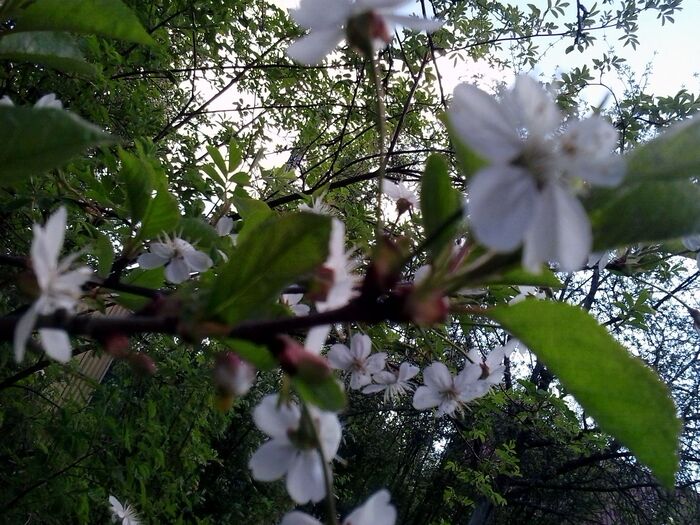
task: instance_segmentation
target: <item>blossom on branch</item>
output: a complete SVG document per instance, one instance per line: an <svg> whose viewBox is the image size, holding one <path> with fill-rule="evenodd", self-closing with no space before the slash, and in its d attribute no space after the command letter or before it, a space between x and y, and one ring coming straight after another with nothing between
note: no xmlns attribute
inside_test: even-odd
<svg viewBox="0 0 700 525"><path fill-rule="evenodd" d="M195 249L189 242L175 236L171 238L166 235L162 242L151 242L150 251L139 256L137 262L141 268L150 269L165 266L165 278L172 283L179 284L190 278L190 273L206 271L214 263L208 255Z"/></svg>
<svg viewBox="0 0 700 525"><path fill-rule="evenodd" d="M455 411L461 411L464 405L470 401L482 396L487 392L489 387L488 383L479 380L482 373L481 367L475 364L465 367L457 376L453 377L446 366L439 362L434 362L425 369L423 373L425 385L418 388L414 394L413 405L417 410L425 410L431 408L437 408L437 416L448 415L453 415Z"/></svg>
<svg viewBox="0 0 700 525"><path fill-rule="evenodd" d="M342 344L334 344L331 348L328 354L328 360L333 368L342 370L351 373L350 388L356 390L360 389L370 383L372 375L378 373L385 368L387 353L376 353L370 356L371 350L371 339L366 334L354 334L351 339L350 348Z"/></svg>
<svg viewBox="0 0 700 525"><path fill-rule="evenodd" d="M419 201L416 194L406 186L404 182L395 183L389 180L383 180L383 192L396 203L399 216L411 208L415 208L419 206Z"/></svg>
<svg viewBox="0 0 700 525"><path fill-rule="evenodd" d="M301 409L294 403L280 402L278 395L267 395L253 411L253 419L257 427L271 438L254 453L249 462L253 478L260 481L275 481L286 475L286 488L291 498L298 503L317 502L323 499L326 494L324 471L335 456L339 447L341 438L341 426L335 413L321 411L311 407L307 407L314 428L303 418ZM323 453L323 458L319 452L318 447Z"/></svg>
<svg viewBox="0 0 700 525"><path fill-rule="evenodd" d="M397 514L394 506L390 504L390 495L387 490L383 489L374 494L362 505L354 510L342 521L342 525L395 525ZM322 522L305 513L298 511L293 511L285 515L280 525L322 525Z"/></svg>
<svg viewBox="0 0 700 525"><path fill-rule="evenodd" d="M59 262L58 257L64 241L67 213L65 208L61 207L48 219L44 227L35 224L33 228L33 238L30 253L31 263L40 292L39 297L23 315L16 326L14 336L14 352L17 363L23 360L26 344L33 331L38 315L48 315L61 310L72 313L82 292L80 287L91 278L91 270L86 267L80 267L74 270L68 270L78 254L70 255ZM67 362L71 356L70 338L64 330L49 328L40 328L38 332L42 346L49 357L61 362Z"/></svg>
<svg viewBox="0 0 700 525"><path fill-rule="evenodd" d="M410 380L417 375L419 371L418 367L407 362L405 362L400 365L398 372L385 370L373 375L372 378L375 384L371 384L363 388L362 392L366 394L370 394L384 391L384 402L390 401L397 402L399 398L414 390L415 386Z"/></svg>
<svg viewBox="0 0 700 525"><path fill-rule="evenodd" d="M111 505L112 518L114 522L117 522L121 525L139 525L140 520L134 507L128 504L124 507L116 497L109 495L109 502Z"/></svg>
<svg viewBox="0 0 700 525"><path fill-rule="evenodd" d="M442 27L442 22L416 17L395 14L396 9L410 0L301 0L299 7L290 11L290 15L298 25L309 30L308 34L297 40L287 48L287 55L295 61L308 65L319 64L345 37L353 45L364 52L380 49L391 41L394 25L401 25L417 31L434 31Z"/></svg>
<svg viewBox="0 0 700 525"><path fill-rule="evenodd" d="M616 130L599 115L569 124L562 133L562 116L551 96L532 78L519 75L513 89L504 93L500 101L472 85L462 84L456 88L450 110L450 122L459 138L488 161L489 165L477 172L469 184L469 216L475 236L483 245L500 252L510 252L523 245L523 264L529 271L538 272L543 261L557 262L563 271L575 271L583 266L592 247L592 231L586 212L574 193L574 184L580 179L594 185L616 186L624 176L624 162L613 153L618 137Z"/></svg>

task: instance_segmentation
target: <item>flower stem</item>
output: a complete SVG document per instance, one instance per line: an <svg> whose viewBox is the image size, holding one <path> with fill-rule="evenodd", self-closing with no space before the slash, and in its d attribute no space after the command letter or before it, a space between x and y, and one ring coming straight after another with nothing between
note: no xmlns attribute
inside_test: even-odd
<svg viewBox="0 0 700 525"><path fill-rule="evenodd" d="M377 207L376 230L376 236L378 240L382 233L382 200L384 181L388 157L385 148L387 131L386 126L384 92L379 76L379 64L377 59L374 55L370 57L370 76L374 84L377 122L379 133L378 143L377 147L380 158L380 163L378 173Z"/></svg>

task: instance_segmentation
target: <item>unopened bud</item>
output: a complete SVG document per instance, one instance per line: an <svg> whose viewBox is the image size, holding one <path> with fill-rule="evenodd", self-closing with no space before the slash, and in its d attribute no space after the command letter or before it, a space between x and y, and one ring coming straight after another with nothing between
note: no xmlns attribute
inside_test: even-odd
<svg viewBox="0 0 700 525"><path fill-rule="evenodd" d="M154 375L157 371L157 366L155 362L151 357L144 353L132 353L127 358L133 370L137 373L144 375Z"/></svg>
<svg viewBox="0 0 700 525"><path fill-rule="evenodd" d="M256 372L254 367L231 352L226 352L217 355L213 372L214 382L217 389L223 396L231 396L240 397L246 394L254 384L256 377Z"/></svg>
<svg viewBox="0 0 700 525"><path fill-rule="evenodd" d="M297 376L310 382L319 382L324 380L331 375L331 369L327 360L319 355L308 351L300 343L288 336L283 335L278 337L278 341L282 344L281 350L277 353L277 357L283 370L293 376Z"/></svg>

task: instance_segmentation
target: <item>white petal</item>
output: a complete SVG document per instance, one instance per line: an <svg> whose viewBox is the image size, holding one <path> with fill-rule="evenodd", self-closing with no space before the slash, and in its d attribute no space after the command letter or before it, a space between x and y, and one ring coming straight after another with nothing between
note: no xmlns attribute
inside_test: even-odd
<svg viewBox="0 0 700 525"><path fill-rule="evenodd" d="M69 336L65 331L57 329L41 328L39 331L40 340L45 351L48 356L60 362L65 363L70 360L72 353Z"/></svg>
<svg viewBox="0 0 700 525"><path fill-rule="evenodd" d="M324 28L328 29L334 26L338 27L344 24L351 12L351 0L301 0L297 9L290 10L290 15L297 24L307 29L318 28Z"/></svg>
<svg viewBox="0 0 700 525"><path fill-rule="evenodd" d="M388 8L397 7L407 3L407 2L411 0L356 0L356 11L376 9L384 9Z"/></svg>
<svg viewBox="0 0 700 525"><path fill-rule="evenodd" d="M581 203L563 187L556 183L547 183L540 196L535 215L525 235L523 257L523 264L529 271L538 272L542 263L546 261L558 262L562 271L574 271L582 268L586 261L592 245L592 235L589 220Z"/></svg>
<svg viewBox="0 0 700 525"><path fill-rule="evenodd" d="M342 344L334 344L328 353L327 357L331 367L335 369L346 370L350 369L350 368L353 363L353 357L348 347Z"/></svg>
<svg viewBox="0 0 700 525"><path fill-rule="evenodd" d="M368 357L365 364L365 368L367 372L371 374L375 374L379 372L385 368L386 362L387 354L382 352L383 353L376 353Z"/></svg>
<svg viewBox="0 0 700 525"><path fill-rule="evenodd" d="M277 439L272 439L264 444L254 453L249 462L249 468L251 469L253 478L260 481L274 481L281 478L290 468L298 453L297 449L289 442Z"/></svg>
<svg viewBox="0 0 700 525"><path fill-rule="evenodd" d="M320 354L322 348L326 341L331 329L331 325L319 325L321 326L316 326L310 329L307 335L304 346L307 351L317 354Z"/></svg>
<svg viewBox="0 0 700 525"><path fill-rule="evenodd" d="M298 511L292 511L292 512L285 514L280 525L323 525L320 521L305 513Z"/></svg>
<svg viewBox="0 0 700 525"><path fill-rule="evenodd" d="M414 276L414 285L417 285L425 281L429 276L432 270L431 265L423 265L416 270Z"/></svg>
<svg viewBox="0 0 700 525"><path fill-rule="evenodd" d="M485 360L486 365L491 371L497 367L502 363L505 356L506 349L502 346L493 349L487 356Z"/></svg>
<svg viewBox="0 0 700 525"><path fill-rule="evenodd" d="M400 192L399 188L397 184L390 180L383 180L383 192L390 198L397 201L400 197Z"/></svg>
<svg viewBox="0 0 700 525"><path fill-rule="evenodd" d="M415 391L413 399L413 407L418 410L424 410L438 406L443 402L443 397L437 391L425 386L421 386Z"/></svg>
<svg viewBox="0 0 700 525"><path fill-rule="evenodd" d="M310 312L310 308L308 305L302 304L299 304L291 306L291 309L295 316L305 316L309 314Z"/></svg>
<svg viewBox="0 0 700 525"><path fill-rule="evenodd" d="M504 96L504 105L518 115L521 125L525 127L531 136L543 137L556 131L561 123L562 117L552 97L539 82L526 75L519 75L511 92Z"/></svg>
<svg viewBox="0 0 700 525"><path fill-rule="evenodd" d="M11 98L6 95L4 95L0 100L0 106L14 107L14 104Z"/></svg>
<svg viewBox="0 0 700 525"><path fill-rule="evenodd" d="M174 257L175 252L173 248L172 244L168 243L152 242L149 247L150 252L159 256L164 259L168 260Z"/></svg>
<svg viewBox="0 0 700 525"><path fill-rule="evenodd" d="M163 266L169 262L170 258L165 258L157 254L153 253L144 253L138 257L137 262L139 266L144 269L150 269L159 267Z"/></svg>
<svg viewBox="0 0 700 525"><path fill-rule="evenodd" d="M423 373L424 381L425 385L437 392L443 392L452 388L453 382L452 376L447 366L440 362L434 362L425 369Z"/></svg>
<svg viewBox="0 0 700 525"><path fill-rule="evenodd" d="M300 415L299 408L294 404L283 403L278 406L279 399L277 395L267 395L262 400L255 408L253 414L253 419L257 427L263 432L271 437L282 438L286 438L288 430L296 430L299 425Z"/></svg>
<svg viewBox="0 0 700 525"><path fill-rule="evenodd" d="M225 236L230 234L232 230L234 222L232 218L227 216L223 216L217 221L216 226L216 230L219 236Z"/></svg>
<svg viewBox="0 0 700 525"><path fill-rule="evenodd" d="M534 216L537 193L536 183L531 175L524 169L509 166L495 165L479 171L473 178L469 187L469 201L468 208L471 222L476 238L483 244L492 249L505 252L514 250L521 242L526 231Z"/></svg>
<svg viewBox="0 0 700 525"><path fill-rule="evenodd" d="M579 177L593 184L610 187L618 185L624 176L625 170L625 163L621 157L612 153L617 145L618 135L617 130L603 118L596 115L584 120L572 122L560 139L563 168L566 172L574 176Z"/></svg>
<svg viewBox="0 0 700 525"><path fill-rule="evenodd" d="M358 390L367 385L371 383L371 378L370 374L366 373L357 372L353 372L351 375L350 388L353 390Z"/></svg>
<svg viewBox="0 0 700 525"><path fill-rule="evenodd" d="M192 271L199 272L205 271L213 265L212 259L206 254L200 251L196 250L190 251L185 251L183 255L184 259L186 263Z"/></svg>
<svg viewBox="0 0 700 525"><path fill-rule="evenodd" d="M308 34L295 41L287 48L286 53L290 58L300 63L307 65L314 65L322 62L326 55L333 51L343 38L344 36L343 30L339 28L327 29L329 30L314 29Z"/></svg>
<svg viewBox="0 0 700 525"><path fill-rule="evenodd" d="M693 251L700 251L700 235L691 235L693 236L683 237L682 242L683 246L688 250Z"/></svg>
<svg viewBox="0 0 700 525"><path fill-rule="evenodd" d="M460 84L455 88L452 102L449 108L449 121L461 140L490 161L506 163L518 156L523 147L523 143L518 133L517 126L513 116L507 113L494 97L470 84Z"/></svg>
<svg viewBox="0 0 700 525"><path fill-rule="evenodd" d="M20 363L23 359L27 342L30 337L36 323L37 315L37 311L35 305L32 305L20 319L15 327L15 330L13 338L13 343L15 358L16 362Z"/></svg>
<svg viewBox="0 0 700 525"><path fill-rule="evenodd" d="M418 367L407 362L405 362L400 365L398 377L399 381L407 381L415 377L419 371Z"/></svg>
<svg viewBox="0 0 700 525"><path fill-rule="evenodd" d="M326 495L326 491L324 481L323 466L320 456L317 451L313 450L299 452L293 461L289 469L286 480L287 491L292 499L299 504L304 504L310 501L317 502L323 499Z"/></svg>
<svg viewBox="0 0 700 525"><path fill-rule="evenodd" d="M474 383L478 380L482 373L481 365L477 364L472 364L467 366L455 377L455 389L461 394L468 392L473 387Z"/></svg>
<svg viewBox="0 0 700 525"><path fill-rule="evenodd" d="M387 385L385 384L372 384L367 386L362 389L362 393L367 394L371 394L383 391L386 389ZM390 372L385 372L388 373Z"/></svg>
<svg viewBox="0 0 700 525"><path fill-rule="evenodd" d="M51 93L43 96L37 100L34 106L36 108L42 108L63 109L63 105L61 101L57 99L55 94Z"/></svg>
<svg viewBox="0 0 700 525"><path fill-rule="evenodd" d="M190 272L189 267L183 259L179 258L175 258L170 261L165 270L165 276L168 281L175 284L181 283L190 278Z"/></svg>
<svg viewBox="0 0 700 525"><path fill-rule="evenodd" d="M351 354L359 359L364 360L368 357L371 352L371 339L365 334L354 334L351 339Z"/></svg>
<svg viewBox="0 0 700 525"><path fill-rule="evenodd" d="M324 455L324 459L328 462L332 461L336 454L340 445L342 434L342 428L337 415L331 412L318 412L320 413L311 412L317 422L319 441Z"/></svg>
<svg viewBox="0 0 700 525"><path fill-rule="evenodd" d="M389 23L405 27L417 31L425 31L429 33L435 32L443 26L444 22L440 20L430 19L414 16L409 16L390 14L384 14L383 17Z"/></svg>
<svg viewBox="0 0 700 525"><path fill-rule="evenodd" d="M390 495L388 491L384 489L377 492L373 495L361 506L356 509L343 520L343 525L395 525L397 514L395 507L390 504Z"/></svg>
<svg viewBox="0 0 700 525"><path fill-rule="evenodd" d="M303 293L300 293L296 294L283 294L282 297L283 302L290 306L293 306L299 303L303 298L304 294Z"/></svg>

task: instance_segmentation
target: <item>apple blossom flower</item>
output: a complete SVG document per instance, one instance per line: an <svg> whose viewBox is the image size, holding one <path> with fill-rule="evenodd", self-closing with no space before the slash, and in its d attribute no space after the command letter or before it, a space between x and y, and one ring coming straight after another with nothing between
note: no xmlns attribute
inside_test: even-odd
<svg viewBox="0 0 700 525"><path fill-rule="evenodd" d="M19 320L14 333L14 350L16 362L21 362L24 355L27 341L31 335L39 315L47 315L59 310L73 312L81 293L81 286L90 279L91 271L86 267L68 270L78 254L70 255L59 262L58 257L64 241L67 213L65 208L61 207L49 217L44 227L37 224L33 225L33 237L30 253L31 263L40 292L39 297ZM49 357L61 362L67 362L71 356L70 339L64 330L49 328L39 328L38 332L42 346Z"/></svg>
<svg viewBox="0 0 700 525"><path fill-rule="evenodd" d="M593 268L597 266L599 272L603 272L608 263L611 259L614 251L606 250L608 251L596 252L589 255L586 265L587 268Z"/></svg>
<svg viewBox="0 0 700 525"><path fill-rule="evenodd" d="M114 522L118 522L122 525L139 525L140 520L134 507L128 504L124 507L116 497L109 495L109 501L111 505L112 518Z"/></svg>
<svg viewBox="0 0 700 525"><path fill-rule="evenodd" d="M234 222L232 218L227 216L222 216L217 222L215 226L218 236L223 237L228 235L232 232Z"/></svg>
<svg viewBox="0 0 700 525"><path fill-rule="evenodd" d="M370 394L384 391L384 402L392 401L395 402L401 397L414 390L415 386L410 380L417 375L419 371L418 367L407 362L405 362L400 365L398 372L386 370L378 372L371 377L375 384L368 385L363 388L362 392L366 394Z"/></svg>
<svg viewBox="0 0 700 525"><path fill-rule="evenodd" d="M331 348L328 354L328 360L333 368L343 370L351 373L350 388L356 390L360 389L370 383L372 375L378 373L385 368L387 353L377 353L370 355L371 351L371 339L366 334L354 334L351 339L350 348L343 344L334 344Z"/></svg>
<svg viewBox="0 0 700 525"><path fill-rule="evenodd" d="M323 201L325 194L324 195L312 197L311 202L311 206L305 203L301 203L298 207L299 211L321 215L331 215L331 208L328 204Z"/></svg>
<svg viewBox="0 0 700 525"><path fill-rule="evenodd" d="M467 365L457 376L453 377L446 366L439 362L434 362L425 369L423 373L425 385L420 387L414 392L413 405L417 410L424 410L437 407L437 416L448 415L453 415L455 411L460 411L467 402L482 396L488 391L488 383L479 380L483 370L478 364Z"/></svg>
<svg viewBox="0 0 700 525"><path fill-rule="evenodd" d="M515 339L510 339L504 346L500 346L492 349L486 357L482 359L481 355L478 349L474 348L469 351L467 356L470 361L481 368L481 374L478 380L487 383L488 387L500 383L504 375L505 371L504 358L509 357L512 352L518 345L519 341Z"/></svg>
<svg viewBox="0 0 700 525"><path fill-rule="evenodd" d="M383 192L392 200L396 203L399 215L403 213L412 207L418 207L419 201L416 194L406 186L404 182L395 183L389 180L383 180Z"/></svg>
<svg viewBox="0 0 700 525"><path fill-rule="evenodd" d="M624 161L613 153L617 139L617 131L599 115L572 123L561 133L562 117L554 101L538 82L528 76L518 76L512 90L504 93L500 102L490 95L474 86L462 84L456 88L450 110L450 122L458 137L491 163L476 173L469 185L469 215L475 236L484 245L496 251L509 252L523 244L523 264L529 271L538 272L545 261L557 262L563 271L574 271L583 267L592 245L591 226L583 206L574 195L573 184L578 178L595 185L614 186L620 182L624 174Z"/></svg>
<svg viewBox="0 0 700 525"><path fill-rule="evenodd" d="M544 299L546 295L537 288L538 287L532 286L517 286L519 293L507 302L511 305L521 302L530 297L537 299Z"/></svg>
<svg viewBox="0 0 700 525"><path fill-rule="evenodd" d="M142 254L137 261L141 268L150 269L165 265L165 276L168 281L177 284L181 283L189 278L192 272L203 272L212 266L213 262L208 255L195 249L189 242L175 236L171 238L166 235L162 242L151 242L150 247L150 252Z"/></svg>
<svg viewBox="0 0 700 525"><path fill-rule="evenodd" d="M392 37L393 25L401 25L417 31L425 30L431 32L440 28L443 22L416 17L394 14L395 9L410 0L301 0L299 8L290 10L291 16L297 24L311 31L287 47L287 55L295 61L308 65L318 64L346 37L357 47L370 47L377 49L389 43Z"/></svg>
<svg viewBox="0 0 700 525"><path fill-rule="evenodd" d="M337 453L341 438L341 426L335 413L321 411L312 407L308 408L314 428L311 433L302 422L302 412L295 403L281 403L277 395L267 395L253 411L253 419L257 427L271 438L254 453L249 462L249 466L255 479L261 481L274 481L286 475L286 488L291 498L298 503L317 502L325 498L324 470ZM317 437L322 454L317 450Z"/></svg>
<svg viewBox="0 0 700 525"><path fill-rule="evenodd" d="M300 303L304 296L304 294L301 293L297 294L282 294L282 302L289 307L296 316L301 316L308 315L310 311L310 306Z"/></svg>
<svg viewBox="0 0 700 525"><path fill-rule="evenodd" d="M397 514L395 507L390 504L390 494L386 489L382 489L374 494L362 505L354 510L342 521L342 525L395 525ZM280 525L322 525L322 522L305 513L298 511L293 511L285 515Z"/></svg>
<svg viewBox="0 0 700 525"><path fill-rule="evenodd" d="M333 218L329 243L329 255L324 265L323 270L328 279L328 288L323 299L315 303L317 310L323 312L344 306L358 294L355 288L359 282L359 278L353 273L358 264L352 257L353 250L345 251L345 226L340 220Z"/></svg>

